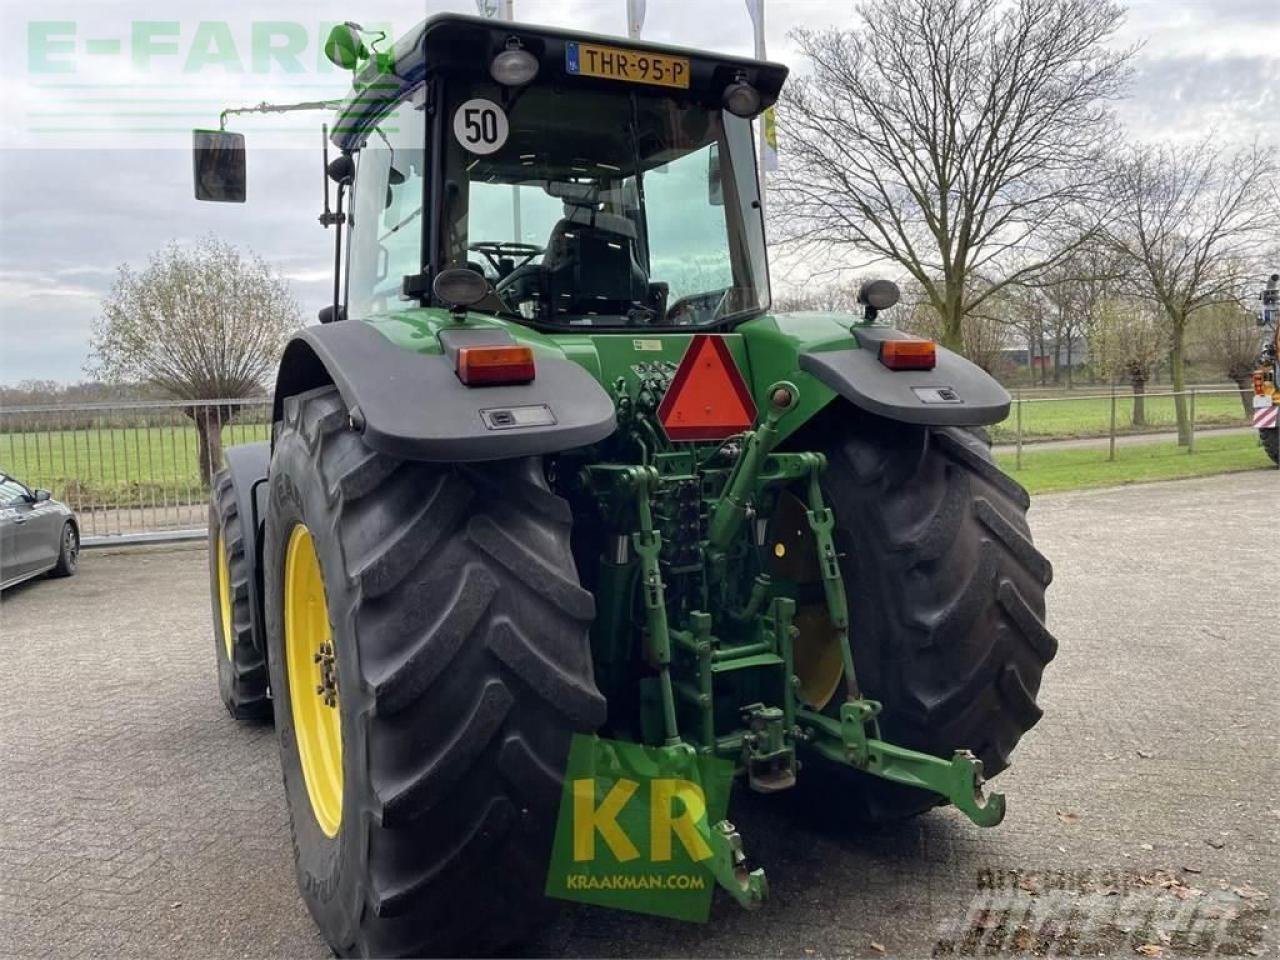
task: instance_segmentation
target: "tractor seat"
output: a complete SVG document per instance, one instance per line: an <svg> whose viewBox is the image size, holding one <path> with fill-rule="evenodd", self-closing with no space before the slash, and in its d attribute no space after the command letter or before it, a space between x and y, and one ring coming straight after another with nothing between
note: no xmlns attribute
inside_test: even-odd
<svg viewBox="0 0 1280 960"><path fill-rule="evenodd" d="M586 207L566 204L566 215L553 229L541 267L545 278L547 303L552 315L623 314L648 301L648 276L635 258L636 227L628 218Z"/></svg>

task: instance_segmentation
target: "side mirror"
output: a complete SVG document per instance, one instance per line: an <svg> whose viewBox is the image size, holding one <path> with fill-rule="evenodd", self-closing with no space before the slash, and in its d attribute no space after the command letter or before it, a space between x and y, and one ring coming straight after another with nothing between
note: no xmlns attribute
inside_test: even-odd
<svg viewBox="0 0 1280 960"><path fill-rule="evenodd" d="M334 305L330 304L321 308L318 313L319 323L325 324L346 319L346 311L344 306L338 306L335 311Z"/></svg>
<svg viewBox="0 0 1280 960"><path fill-rule="evenodd" d="M713 206L724 206L724 200L723 183L721 175L721 167L718 149L713 145L708 155L708 171L707 175L708 195L708 203Z"/></svg>
<svg viewBox="0 0 1280 960"><path fill-rule="evenodd" d="M449 306L452 311L460 311L481 301L488 295L490 288L489 280L482 274L467 268L448 268L437 273L432 284L433 293L438 300Z"/></svg>
<svg viewBox="0 0 1280 960"><path fill-rule="evenodd" d="M339 185L348 185L353 181L355 173L355 164L350 154L343 153L326 165L326 172L329 178Z"/></svg>
<svg viewBox="0 0 1280 960"><path fill-rule="evenodd" d="M900 298L900 291L896 284L888 280L872 280L861 285L857 297L857 302L864 306L864 319L868 322L874 321L880 311L889 309L898 303Z"/></svg>
<svg viewBox="0 0 1280 960"><path fill-rule="evenodd" d="M193 130L193 166L195 199L203 201L244 203L246 198L246 168L244 135L225 131Z"/></svg>
<svg viewBox="0 0 1280 960"><path fill-rule="evenodd" d="M33 494L33 502L38 503L48 501L52 498L51 492L46 489L36 489Z"/></svg>

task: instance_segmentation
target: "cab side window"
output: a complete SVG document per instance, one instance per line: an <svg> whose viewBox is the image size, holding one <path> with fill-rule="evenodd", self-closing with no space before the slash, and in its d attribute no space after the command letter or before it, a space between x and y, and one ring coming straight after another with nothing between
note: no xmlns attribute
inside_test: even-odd
<svg viewBox="0 0 1280 960"><path fill-rule="evenodd" d="M422 246L424 183L426 160L424 98L420 92L397 104L369 135L365 146L360 150L352 206L352 254L348 295L350 315L357 318L403 307L400 297L402 278L422 271Z"/></svg>

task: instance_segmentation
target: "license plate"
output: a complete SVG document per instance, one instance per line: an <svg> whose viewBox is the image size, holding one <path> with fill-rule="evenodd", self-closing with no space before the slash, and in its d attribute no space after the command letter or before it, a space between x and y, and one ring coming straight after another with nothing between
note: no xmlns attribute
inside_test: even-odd
<svg viewBox="0 0 1280 960"><path fill-rule="evenodd" d="M690 61L686 58L644 52L609 46L575 42L568 42L566 46L566 69L569 74L628 82L688 89L690 84Z"/></svg>

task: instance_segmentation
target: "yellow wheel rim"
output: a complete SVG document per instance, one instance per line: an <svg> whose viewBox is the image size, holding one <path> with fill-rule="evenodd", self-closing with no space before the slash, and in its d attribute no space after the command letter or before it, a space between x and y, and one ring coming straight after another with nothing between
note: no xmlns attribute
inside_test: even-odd
<svg viewBox="0 0 1280 960"><path fill-rule="evenodd" d="M296 524L289 536L285 561L283 599L285 655L292 720L303 776L315 820L328 837L336 836L341 822L343 795L342 743L336 665L324 585L312 536L305 525Z"/></svg>
<svg viewBox="0 0 1280 960"><path fill-rule="evenodd" d="M219 532L216 543L218 590L222 636L228 660L233 660L233 640L232 627L233 623L232 600L229 564L227 560L223 535Z"/></svg>
<svg viewBox="0 0 1280 960"><path fill-rule="evenodd" d="M839 641L840 635L831 620L825 605L811 604L798 609L792 623L798 631L793 644L794 670L799 682L799 694L802 701L815 709L821 710L831 701L838 689L844 673L842 652Z"/></svg>
<svg viewBox="0 0 1280 960"><path fill-rule="evenodd" d="M799 681L799 697L807 705L819 711L828 705L838 690L844 673L840 634L832 623L824 600L800 603L793 621L797 634L793 643L794 672ZM815 540L807 516L807 507L795 496L787 492L780 500L773 516L770 532L773 543L770 573L777 579L792 582L798 591L821 596L821 574Z"/></svg>

